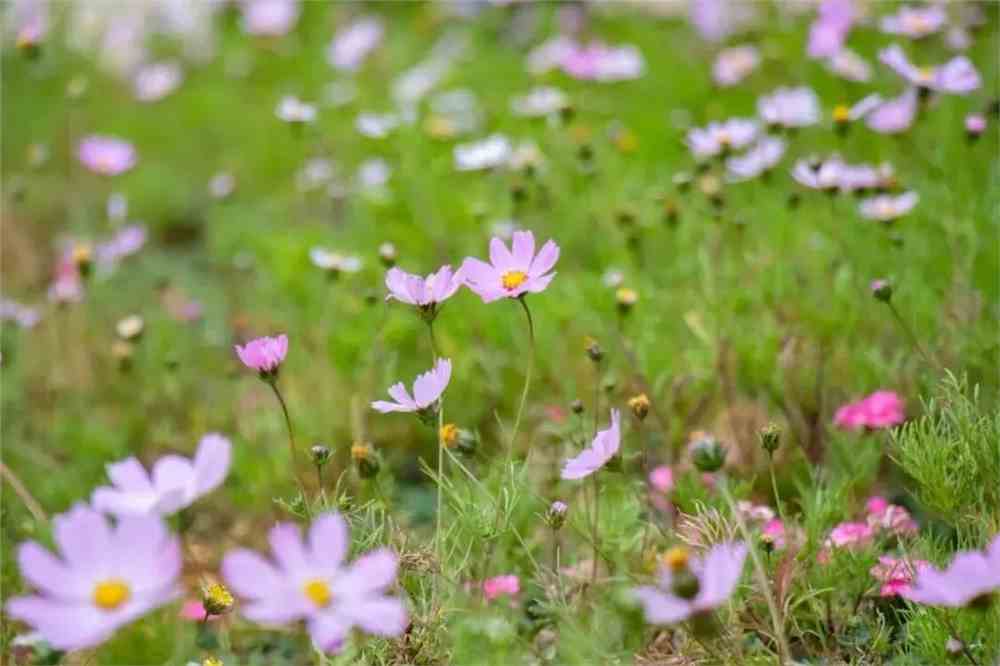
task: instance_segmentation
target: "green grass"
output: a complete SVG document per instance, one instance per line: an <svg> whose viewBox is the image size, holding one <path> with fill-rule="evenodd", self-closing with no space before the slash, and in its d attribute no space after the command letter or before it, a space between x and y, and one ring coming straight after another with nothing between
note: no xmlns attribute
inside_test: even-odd
<svg viewBox="0 0 1000 666"><path fill-rule="evenodd" d="M982 545L997 529L996 421L1000 252L997 242L998 145L995 123L976 145L965 142L961 119L997 93L995 7L970 53L987 87L969 98L943 97L901 138L881 137L858 125L841 139L827 125L802 130L771 180L728 186L718 215L697 189L676 191L671 176L695 170L683 141L686 125L754 113L756 97L780 85L802 83L815 88L827 110L876 90L896 95L902 84L881 65L871 86L844 83L804 56L805 23L775 19L759 37L767 62L741 87L719 91L710 84L711 51L680 20L654 20L625 10L594 13L592 31L610 43L634 42L646 57L647 75L636 81L605 85L575 81L555 72L536 81L524 68L525 47L512 39L508 10L490 9L474 22L450 24L431 4L370 4L388 22L389 38L357 77L358 100L345 108L322 108L318 123L297 134L273 117L277 101L287 91L315 101L335 76L323 57L333 27L361 9L308 2L295 34L275 45L256 44L241 34L234 15L220 18L217 58L189 70L180 91L153 106L135 103L128 86L53 43L36 62L3 52L3 294L29 302L43 299L59 237L102 238L113 230L102 211L109 192L127 194L130 219L142 220L152 233L148 246L107 279L92 282L85 304L53 311L32 332L3 327L3 459L50 515L64 511L104 481L104 464L134 453L147 463L168 451L192 452L202 432L219 429L235 440L235 465L224 487L195 506L192 538L206 554L189 583L233 545L260 545L266 525L289 514L274 498L294 495L282 420L265 386L238 365L231 345L251 335L288 332L291 350L281 378L301 447L322 441L336 450L328 480L343 472L337 503L354 519L357 541L392 544L415 562L402 578L416 623L408 643L365 640L329 663L626 663L662 648L624 597L628 585L643 574L644 551L669 546L669 530L649 534L637 462L629 458L644 437L658 462L680 459L691 430L712 430L728 444L740 495L770 502L766 459L756 446L755 428L774 420L784 432L778 480L784 503L808 534L787 601L796 608L786 630L804 659L826 655L836 663L941 663L947 632L935 610L868 602L852 617L854 596L863 592L876 551L818 568L812 558L830 526L852 517L873 490L905 498L928 526L909 547L940 563L957 548ZM435 497L419 461L435 466L434 433L411 418L373 413L367 403L431 365L431 349L420 317L399 304L385 304L377 246L391 240L404 270L423 273L485 253L493 222L509 218L562 246L557 276L548 291L529 300L537 327L536 372L522 426L522 455L531 441L529 465L517 456L512 484L502 464L520 390L530 349L521 311L513 301L485 305L466 289L450 300L434 326L442 354L455 362L445 407L447 420L480 432L479 448L465 460L485 491L450 465L445 562L436 563L431 543ZM390 111L392 78L421 59L445 29L465 36L469 46L440 89L472 88L486 113L485 130L536 142L547 160L536 174L457 173L452 166L452 144L426 136L421 122L375 142L353 129L358 111ZM571 501L562 564L590 558L580 485L551 480L552 470L589 435L595 373L583 349L588 335L604 347L602 414L646 386L662 418L625 428L626 471L602 480L601 539L614 567L604 585L567 601L551 594L550 535L538 517L556 496ZM798 208L788 206L793 159L837 150L850 162L892 162L902 185L921 194L916 210L890 228L859 218L855 199L804 192ZM201 656L194 627L178 626L168 609L120 634L88 663L180 663ZM333 158L346 178L370 157L384 157L394 169L386 196L330 201L322 192L298 193L294 174L309 157ZM838 434L830 423L838 405L881 387L898 391L916 422L893 438ZM721 613L731 639L716 647L733 663L770 662L750 612L770 631L763 601L746 573L737 600ZM301 633L262 632L240 621L232 626L230 663L308 663L312 657ZM111 181L87 174L67 152L82 134L113 133L136 143L140 164ZM12 557L16 542L46 535L6 485L2 514L4 597L24 589ZM508 100L538 82L556 84L570 94L575 113L568 125L511 116ZM460 582L513 571L522 577L521 605L484 607L459 585L432 599L437 570ZM110 355L115 320L136 312L147 328L131 372L120 373ZM331 283L307 259L316 243L363 256L364 270ZM204 303L204 321L184 325L168 318L157 296L166 283ZM925 363L867 284L880 276L893 279L896 306L936 364ZM999 650L998 622L966 612L957 621L984 662ZM377 483L357 479L348 452L357 439L372 441L384 460ZM944 378L945 367L979 390L976 405L928 402ZM641 299L621 320L602 273L619 267ZM687 512L702 502L726 510L687 473L676 501ZM239 188L227 202L210 200L206 183L221 168L234 172ZM858 28L850 44L871 61L888 40L869 28ZM546 410L577 398L588 406L582 421L555 422ZM826 462L817 469L799 451L817 427ZM28 168L28 145L47 143L52 157L40 170ZM635 152L620 152L610 135L619 124L636 135ZM81 75L89 82L84 99L67 102L66 84ZM581 135L594 150L593 171L582 169L577 156ZM917 59L941 63L949 52L932 40ZM543 5L537 42L555 28L554 9ZM683 631L677 642L687 656L705 652ZM832 605L838 636L825 635L826 604ZM950 448L979 467L947 466ZM675 226L663 219L664 199L681 211ZM249 65L242 79L228 74L237 62Z"/></svg>

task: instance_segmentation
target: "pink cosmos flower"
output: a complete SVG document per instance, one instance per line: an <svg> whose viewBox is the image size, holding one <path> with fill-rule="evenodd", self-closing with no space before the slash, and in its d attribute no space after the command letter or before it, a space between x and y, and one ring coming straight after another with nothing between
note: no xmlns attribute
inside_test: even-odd
<svg viewBox="0 0 1000 666"><path fill-rule="evenodd" d="M327 59L330 65L337 69L352 72L357 70L369 55L382 41L385 32L382 22L374 17L365 17L350 24L336 34L327 51Z"/></svg>
<svg viewBox="0 0 1000 666"><path fill-rule="evenodd" d="M950 607L964 607L1000 589L1000 535L996 535L984 551L962 551L955 556L949 566L943 570L930 566L918 571L911 588L902 590L901 596L917 603Z"/></svg>
<svg viewBox="0 0 1000 666"><path fill-rule="evenodd" d="M918 530L918 526L905 507L887 503L882 507L878 501L885 502L884 498L876 497L870 499L867 506L868 514L866 519L868 524L875 530L888 533L895 536L903 536L915 534Z"/></svg>
<svg viewBox="0 0 1000 666"><path fill-rule="evenodd" d="M674 588L676 575L666 567L662 568L656 586L642 586L634 589L634 594L643 607L646 621L651 624L674 624L697 614L706 613L720 606L731 596L742 573L744 563L748 550L744 543L725 543L714 546L703 558L692 558L687 567L697 580L697 592L691 599L676 595Z"/></svg>
<svg viewBox="0 0 1000 666"><path fill-rule="evenodd" d="M737 511L745 521L755 523L765 523L774 519L775 515L774 510L767 505L757 504L747 500L739 500L736 505Z"/></svg>
<svg viewBox="0 0 1000 666"><path fill-rule="evenodd" d="M151 103L161 100L176 90L183 81L183 72L179 64L175 62L163 62L146 65L140 68L133 79L133 91L137 101Z"/></svg>
<svg viewBox="0 0 1000 666"><path fill-rule="evenodd" d="M812 24L810 28L807 50L809 56L813 58L822 58L834 56L841 51L853 24L857 17L854 9L852 0L822 0L819 7L818 17Z"/></svg>
<svg viewBox="0 0 1000 666"><path fill-rule="evenodd" d="M879 60L912 85L942 93L965 95L981 87L981 77L972 62L966 56L957 56L943 65L932 67L919 67L911 63L899 45L894 44L879 52Z"/></svg>
<svg viewBox="0 0 1000 666"><path fill-rule="evenodd" d="M240 610L246 618L263 625L284 625L305 619L311 637L316 646L327 653L340 652L351 629L357 627L368 633L384 636L400 636L408 625L408 615L403 600L385 593L396 582L397 558L390 550L382 548L369 552L348 565L345 560L350 544L347 523L339 513L329 512L315 518L304 541L299 525L280 522L269 531L269 541L274 560L268 560L253 551L242 549L229 552L222 562L222 572L228 586L245 601Z"/></svg>
<svg viewBox="0 0 1000 666"><path fill-rule="evenodd" d="M53 648L66 651L93 647L107 640L118 628L175 599L178 595L177 579L181 569L181 553L179 541L168 532L162 520L158 516L122 517L113 525L106 517L83 504L77 504L68 512L53 518L54 538L60 554L54 555L34 541L23 542L18 549L18 562L22 576L38 590L38 595L11 598L5 607L9 616L33 626Z"/></svg>
<svg viewBox="0 0 1000 666"><path fill-rule="evenodd" d="M778 164L786 149L786 142L779 137L763 136L757 144L741 155L729 157L726 161L726 166L729 180L737 182L751 179L766 173L773 169Z"/></svg>
<svg viewBox="0 0 1000 666"><path fill-rule="evenodd" d="M866 82L871 79L872 71L871 65L856 52L843 48L835 54L829 57L826 62L827 69L838 76L852 82Z"/></svg>
<svg viewBox="0 0 1000 666"><path fill-rule="evenodd" d="M609 428L598 432L589 448L585 449L577 456L566 461L561 473L561 478L565 480L575 480L587 477L601 468L618 452L620 445L620 411L616 409L611 409L611 422Z"/></svg>
<svg viewBox="0 0 1000 666"><path fill-rule="evenodd" d="M918 109L918 94L916 88L910 88L898 97L884 102L868 112L866 122L867 126L874 131L887 134L894 134L908 130L912 124Z"/></svg>
<svg viewBox="0 0 1000 666"><path fill-rule="evenodd" d="M238 356L246 367L256 370L263 376L272 376L277 373L287 354L288 348L288 340L287 335L281 334L275 337L263 337L254 339L242 346L236 345L235 349Z"/></svg>
<svg viewBox="0 0 1000 666"><path fill-rule="evenodd" d="M165 516L179 511L220 486L228 473L231 459L231 442L221 434L211 433L203 436L193 459L170 454L157 460L150 475L135 457L107 465L107 473L113 485L98 487L93 493L92 504L95 509L117 516L157 514Z"/></svg>
<svg viewBox="0 0 1000 666"><path fill-rule="evenodd" d="M571 77L581 80L590 80L604 82L611 82L639 78L644 72L644 61L640 52L633 46L610 47L599 42L594 42L585 46L577 44L562 54L560 65L563 71Z"/></svg>
<svg viewBox="0 0 1000 666"><path fill-rule="evenodd" d="M887 499L881 496L872 496L866 501L865 510L870 515L874 514L877 515L882 515L890 505Z"/></svg>
<svg viewBox="0 0 1000 666"><path fill-rule="evenodd" d="M145 227L139 224L124 226L109 240L97 245L95 249L97 263L106 268L112 266L121 260L137 252L144 246L147 239L147 233Z"/></svg>
<svg viewBox="0 0 1000 666"><path fill-rule="evenodd" d="M251 35L266 37L278 37L288 34L295 26L299 17L300 9L298 0L242 0L242 24L244 32Z"/></svg>
<svg viewBox="0 0 1000 666"><path fill-rule="evenodd" d="M818 98L814 91L805 87L790 88L783 87L777 89L772 94L759 98L757 107L759 114L763 121L770 126L789 128L796 128L808 126L818 123L820 118L820 107Z"/></svg>
<svg viewBox="0 0 1000 666"><path fill-rule="evenodd" d="M758 126L755 120L735 118L721 123L713 122L703 128L692 128L687 135L687 145L696 159L703 160L733 150L737 150L748 146L756 139L758 132Z"/></svg>
<svg viewBox="0 0 1000 666"><path fill-rule="evenodd" d="M778 518L773 518L764 524L761 530L762 538L769 543L774 549L779 550L785 549L787 545L786 530L784 523Z"/></svg>
<svg viewBox="0 0 1000 666"><path fill-rule="evenodd" d="M801 185L813 189L831 191L837 188L841 181L842 173L846 165L838 156L834 155L822 161L817 161L813 159L804 159L797 161L792 171L792 178Z"/></svg>
<svg viewBox="0 0 1000 666"><path fill-rule="evenodd" d="M300 125L314 122L317 116L317 111L315 105L307 103L294 96L285 96L279 102L275 111L276 116L281 120L288 123Z"/></svg>
<svg viewBox="0 0 1000 666"><path fill-rule="evenodd" d="M718 54L713 65L713 79L718 86L725 87L734 86L742 81L754 70L758 67L761 61L760 51L754 46L750 45L742 45L725 49Z"/></svg>
<svg viewBox="0 0 1000 666"><path fill-rule="evenodd" d="M874 537L874 531L872 527L866 523L862 522L842 522L834 527L831 531L825 543L826 549L835 548L859 548L871 542Z"/></svg>
<svg viewBox="0 0 1000 666"><path fill-rule="evenodd" d="M79 160L86 168L95 173L108 176L115 176L134 168L137 160L136 151L131 143L114 137L98 135L90 135L82 140L78 147L77 155Z"/></svg>
<svg viewBox="0 0 1000 666"><path fill-rule="evenodd" d="M853 122L863 118L883 104L883 98L877 93L873 93L864 97L848 109L848 120Z"/></svg>
<svg viewBox="0 0 1000 666"><path fill-rule="evenodd" d="M651 487L658 492L665 494L671 492L675 485L673 470L669 465L659 465L650 472L648 480Z"/></svg>
<svg viewBox="0 0 1000 666"><path fill-rule="evenodd" d="M407 391L403 383L399 382L389 387L388 392L395 402L381 401L375 401L371 403L372 408L382 413L399 412L423 412L432 409L437 403L450 381L452 366L450 359L439 358L434 367L429 371L417 376L413 385L413 398Z"/></svg>
<svg viewBox="0 0 1000 666"><path fill-rule="evenodd" d="M13 321L21 328L28 329L32 328L41 320L41 315L38 308L27 306L12 300L4 298L0 298L0 321Z"/></svg>
<svg viewBox="0 0 1000 666"><path fill-rule="evenodd" d="M391 299L417 306L423 310L433 311L437 305L441 304L457 292L465 280L461 268L457 271L453 272L450 265L444 265L437 272L429 274L425 279L418 275L408 273L396 267L390 268L386 273L385 284L389 292L385 300Z"/></svg>
<svg viewBox="0 0 1000 666"><path fill-rule="evenodd" d="M942 7L935 5L924 7L902 6L897 13L883 17L879 25L882 33L902 35L915 39L920 39L941 30L947 22L947 15Z"/></svg>
<svg viewBox="0 0 1000 666"><path fill-rule="evenodd" d="M865 218L883 222L891 222L909 213L919 201L919 195L915 192L910 191L895 196L886 194L862 200L859 204L859 212Z"/></svg>
<svg viewBox="0 0 1000 666"><path fill-rule="evenodd" d="M744 29L756 18L756 11L751 3L741 2L734 0L693 0L689 4L689 18L696 31L702 39L713 42L723 42L727 37Z"/></svg>
<svg viewBox="0 0 1000 666"><path fill-rule="evenodd" d="M501 596L516 596L520 591L519 577L515 575L501 575L483 581L482 586L484 597L487 601L491 601Z"/></svg>
<svg viewBox="0 0 1000 666"><path fill-rule="evenodd" d="M854 165L844 164L839 175L838 190L844 193L859 192L874 189L879 186L881 179L879 172L875 167L865 164Z"/></svg>
<svg viewBox="0 0 1000 666"><path fill-rule="evenodd" d="M178 617L184 620L195 622L202 622L206 621L213 622L220 620L223 616L207 614L201 599L189 599L183 603L178 613Z"/></svg>
<svg viewBox="0 0 1000 666"><path fill-rule="evenodd" d="M560 248L553 240L548 240L536 255L534 234L530 231L514 231L510 251L503 241L495 237L491 239L489 247L490 263L471 257L465 259L460 270L465 277L465 284L487 303L503 298L517 298L528 293L539 293L545 290L557 273L551 271L559 258Z"/></svg>
<svg viewBox="0 0 1000 666"><path fill-rule="evenodd" d="M837 410L834 419L835 424L842 429L850 430L887 428L902 423L905 419L903 402L897 394L891 391L880 390L858 401L843 406Z"/></svg>
<svg viewBox="0 0 1000 666"><path fill-rule="evenodd" d="M54 278L48 289L48 298L51 302L59 304L76 303L83 300L84 292L83 281L77 264L74 260L72 250L68 248L60 257L56 265Z"/></svg>
<svg viewBox="0 0 1000 666"><path fill-rule="evenodd" d="M931 566L927 560L908 560L900 559L890 556L881 556L878 563L870 569L871 576L881 584L880 591L880 597L890 597L904 595L911 590L914 577Z"/></svg>
<svg viewBox="0 0 1000 666"><path fill-rule="evenodd" d="M985 115L980 113L971 113L966 116L964 120L964 124L966 132L969 136L979 136L986 130L987 124L987 120Z"/></svg>

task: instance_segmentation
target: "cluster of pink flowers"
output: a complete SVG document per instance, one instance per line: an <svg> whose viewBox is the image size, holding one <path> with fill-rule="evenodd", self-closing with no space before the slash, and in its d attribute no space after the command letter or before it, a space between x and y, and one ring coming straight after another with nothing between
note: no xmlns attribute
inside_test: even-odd
<svg viewBox="0 0 1000 666"><path fill-rule="evenodd" d="M83 139L79 144L77 154L79 161L89 170L100 175L111 176L119 175L132 169L137 162L137 153L132 144L119 138L100 135L92 135Z"/></svg>
<svg viewBox="0 0 1000 666"><path fill-rule="evenodd" d="M821 562L828 561L831 551L837 549L859 549L872 544L877 536L901 537L914 535L918 530L918 525L904 507L890 503L880 496L873 496L866 503L864 521L849 521L838 524L830 532L818 557Z"/></svg>
<svg viewBox="0 0 1000 666"><path fill-rule="evenodd" d="M880 585L880 596L885 597L904 596L910 592L915 577L928 568L931 564L924 560L916 560L902 559L886 555L880 557L878 563L870 569L870 574Z"/></svg>
<svg viewBox="0 0 1000 666"><path fill-rule="evenodd" d="M839 408L834 417L834 422L837 427L847 430L873 430L887 428L903 423L905 419L904 406L902 399L894 391L880 390L852 403L847 404Z"/></svg>

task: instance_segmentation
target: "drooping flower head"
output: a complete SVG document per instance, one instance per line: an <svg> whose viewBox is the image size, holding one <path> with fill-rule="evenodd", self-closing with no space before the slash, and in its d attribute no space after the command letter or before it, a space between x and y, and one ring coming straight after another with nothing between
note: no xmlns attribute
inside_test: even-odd
<svg viewBox="0 0 1000 666"><path fill-rule="evenodd" d="M900 424L905 420L903 402L895 392L882 390L874 393L858 401L843 406L837 410L834 419L835 424L845 430L877 429L885 428Z"/></svg>
<svg viewBox="0 0 1000 666"><path fill-rule="evenodd" d="M281 334L275 337L263 337L254 339L242 346L236 344L235 349L238 356L245 366L258 371L262 379L269 380L275 379L282 363L287 355L288 347L288 340L287 335Z"/></svg>
<svg viewBox="0 0 1000 666"><path fill-rule="evenodd" d="M408 273L396 267L390 268L385 276L385 284L389 292L386 298L417 306L425 317L432 319L436 315L439 305L455 294L464 281L464 276L461 268L453 273L450 265L446 265L424 278L418 275Z"/></svg>
<svg viewBox="0 0 1000 666"><path fill-rule="evenodd" d="M264 625L284 625L305 619L311 637L316 646L324 652L335 653L342 649L349 632L356 627L367 633L383 636L398 636L404 632L408 623L408 615L402 599L385 593L396 582L397 558L390 550L382 548L372 551L347 564L345 560L350 545L347 523L339 513L331 512L315 517L305 541L298 525L291 523L279 523L270 530L269 539L274 561L264 558L254 551L241 549L229 552L222 562L222 572L228 586L246 602L239 607L245 618Z"/></svg>
<svg viewBox="0 0 1000 666"><path fill-rule="evenodd" d="M758 127L755 121L748 119L734 118L721 123L713 122L702 128L692 128L687 135L687 145L696 159L702 160L732 151L741 149L751 144L758 135Z"/></svg>
<svg viewBox="0 0 1000 666"><path fill-rule="evenodd" d="M879 60L912 85L922 89L943 93L962 95L967 95L981 86L981 77L972 62L966 56L957 56L941 66L919 66L912 64L899 45L894 44L879 52Z"/></svg>
<svg viewBox="0 0 1000 666"><path fill-rule="evenodd" d="M541 293L557 274L551 271L559 257L559 246L552 240L548 240L535 255L535 238L532 231L514 231L510 251L503 241L495 237L491 239L489 247L490 263L471 257L465 259L460 270L465 278L465 284L487 303L503 298L516 298L528 293Z"/></svg>
<svg viewBox="0 0 1000 666"><path fill-rule="evenodd" d="M67 651L93 647L107 640L118 628L175 599L178 595L177 579L181 569L181 553L179 541L168 532L159 516L136 516L120 518L114 525L104 516L84 504L78 504L68 512L53 518L54 536L59 554L54 555L33 540L21 544L18 551L18 561L21 574L39 592L32 596L14 597L7 602L6 611L11 617L31 625L54 648Z"/></svg>
<svg viewBox="0 0 1000 666"><path fill-rule="evenodd" d="M816 93L807 87L798 87L794 88L782 87L758 100L758 112L762 120L770 126L789 129L803 127L815 124L820 120L820 105Z"/></svg>
<svg viewBox="0 0 1000 666"><path fill-rule="evenodd" d="M909 191L896 196L885 194L863 200L859 204L859 212L865 218L882 222L891 222L904 216L912 210L919 200L919 195L915 192Z"/></svg>
<svg viewBox="0 0 1000 666"><path fill-rule="evenodd" d="M133 168L138 160L135 149L131 143L115 137L98 135L90 135L82 140L78 147L77 155L80 162L89 170L100 175L113 176L123 173Z"/></svg>
<svg viewBox="0 0 1000 666"><path fill-rule="evenodd" d="M413 384L413 397L408 393L404 384L400 381L389 388L388 392L395 402L383 401L375 401L371 403L372 408L382 413L399 412L415 412L430 422L436 414L437 403L450 381L452 366L450 359L439 358L432 369L422 374L418 375Z"/></svg>
<svg viewBox="0 0 1000 666"><path fill-rule="evenodd" d="M996 535L984 551L963 551L958 553L947 568L941 569L929 566L917 572L911 588L901 591L901 596L918 603L950 607L961 607L972 605L987 604L1000 588L1000 535Z"/></svg>
<svg viewBox="0 0 1000 666"><path fill-rule="evenodd" d="M564 464L561 474L561 478L567 480L574 480L587 477L601 468L618 452L620 445L620 412L616 409L611 409L611 422L609 428L599 431L596 435L591 445L575 457L567 460Z"/></svg>
<svg viewBox="0 0 1000 666"><path fill-rule="evenodd" d="M221 485L229 469L231 458L231 442L217 432L203 436L193 459L170 454L159 459L148 473L137 459L133 457L107 465L107 473L113 486L100 486L93 493L92 504L95 509L118 516L143 515L153 514L166 516L184 508Z"/></svg>
<svg viewBox="0 0 1000 666"><path fill-rule="evenodd" d="M677 623L699 614L707 613L720 606L731 596L742 573L744 563L748 550L744 543L724 543L713 546L703 558L690 557L686 549L680 548L671 549L666 555L656 585L637 587L633 593L641 603L647 623L660 625Z"/></svg>

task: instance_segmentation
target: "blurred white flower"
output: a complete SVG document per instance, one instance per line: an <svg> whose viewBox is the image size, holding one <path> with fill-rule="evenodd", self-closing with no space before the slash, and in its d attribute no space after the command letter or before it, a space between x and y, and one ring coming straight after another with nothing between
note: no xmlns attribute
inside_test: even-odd
<svg viewBox="0 0 1000 666"><path fill-rule="evenodd" d="M505 165L511 156L513 148L508 138L500 134L494 134L480 141L462 144L455 146L453 152L456 169L460 171L472 171L489 169Z"/></svg>

